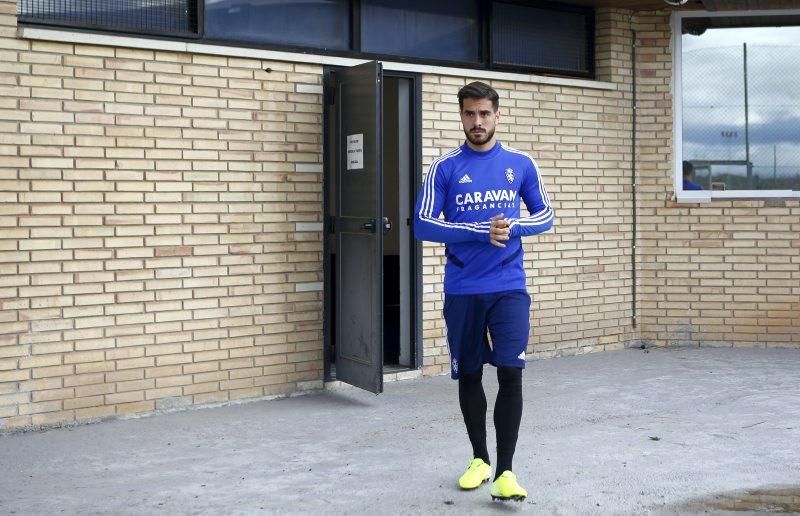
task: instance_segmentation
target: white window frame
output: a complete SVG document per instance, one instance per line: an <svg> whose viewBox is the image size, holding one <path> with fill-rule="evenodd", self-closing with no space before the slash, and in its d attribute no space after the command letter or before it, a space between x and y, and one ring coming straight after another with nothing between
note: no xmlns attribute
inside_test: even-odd
<svg viewBox="0 0 800 516"><path fill-rule="evenodd" d="M673 11L671 19L671 47L673 51L673 72L672 76L673 108L674 190L677 202L696 203L709 202L713 200L734 199L795 198L800 198L800 191L786 190L772 190L684 191L682 185L683 138L682 123L682 43L681 34L682 20L686 18L693 18L763 16L775 16L800 15L800 9L778 10L724 11L719 12L697 11Z"/></svg>

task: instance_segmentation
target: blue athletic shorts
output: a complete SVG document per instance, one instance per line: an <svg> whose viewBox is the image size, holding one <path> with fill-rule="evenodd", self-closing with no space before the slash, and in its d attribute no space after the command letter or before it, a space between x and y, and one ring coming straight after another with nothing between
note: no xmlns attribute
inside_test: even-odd
<svg viewBox="0 0 800 516"><path fill-rule="evenodd" d="M456 380L460 371L466 374L479 370L486 362L494 365L521 368L525 368L525 353L527 346L530 327L529 317L531 300L527 292L523 290L515 290L487 294L457 295L445 294L444 314L448 346L451 362L451 377ZM493 345L490 349L489 337Z"/></svg>

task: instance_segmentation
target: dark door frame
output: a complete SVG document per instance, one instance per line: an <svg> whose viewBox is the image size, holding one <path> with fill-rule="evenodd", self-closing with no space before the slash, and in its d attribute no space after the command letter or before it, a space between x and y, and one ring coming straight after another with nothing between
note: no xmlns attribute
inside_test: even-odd
<svg viewBox="0 0 800 516"><path fill-rule="evenodd" d="M331 345L332 297L330 282L332 272L328 258L329 248L329 236L334 228L330 214L332 208L329 204L330 185L330 149L328 129L330 121L330 111L328 107L332 102L335 89L328 87L331 74L343 67L323 66L323 73L323 286L323 369L324 381L336 380L331 377L332 349ZM410 118L412 127L411 148L413 168L413 176L409 182L410 212L413 216L413 209L422 179L422 79L419 73L383 70L383 77L410 79L412 88L412 97ZM412 357L413 369L421 369L423 365L423 321L422 312L423 296L422 259L423 255L421 243L413 239L413 251L411 259L413 273L410 288L413 305L410 334L413 338ZM396 224L404 223L410 226L413 220L397 221Z"/></svg>

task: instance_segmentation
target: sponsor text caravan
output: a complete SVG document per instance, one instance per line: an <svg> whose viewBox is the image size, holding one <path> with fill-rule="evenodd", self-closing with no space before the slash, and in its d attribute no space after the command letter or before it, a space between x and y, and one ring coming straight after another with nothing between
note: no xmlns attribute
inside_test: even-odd
<svg viewBox="0 0 800 516"><path fill-rule="evenodd" d="M503 208L516 208L515 204L517 193L515 190L489 190L482 192L478 191L469 193L460 193L455 196L458 211L470 211Z"/></svg>

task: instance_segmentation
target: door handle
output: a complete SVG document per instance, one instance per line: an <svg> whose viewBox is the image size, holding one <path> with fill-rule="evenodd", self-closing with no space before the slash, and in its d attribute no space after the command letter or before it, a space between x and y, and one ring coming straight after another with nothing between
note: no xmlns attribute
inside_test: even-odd
<svg viewBox="0 0 800 516"><path fill-rule="evenodd" d="M366 222L361 226L363 230L371 232L376 232L375 219L371 219ZM391 220L387 217L383 217L382 223L383 227L383 233L384 235L391 231L392 227Z"/></svg>

